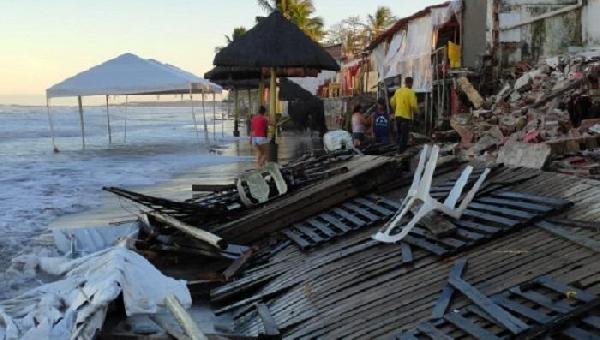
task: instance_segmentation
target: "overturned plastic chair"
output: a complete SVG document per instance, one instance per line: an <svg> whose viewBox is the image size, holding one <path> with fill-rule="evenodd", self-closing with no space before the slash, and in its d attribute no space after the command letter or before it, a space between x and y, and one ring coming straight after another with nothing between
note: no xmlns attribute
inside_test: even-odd
<svg viewBox="0 0 600 340"><path fill-rule="evenodd" d="M373 239L387 243L394 243L403 239L415 226L424 216L433 211L438 211L455 219L459 219L472 200L489 173L490 169L486 168L463 199L457 209L456 205L469 178L474 168L469 165L465 168L453 187L443 204L431 197L430 192L433 175L437 164L439 149L437 145L431 146L425 145L420 154L420 160L414 175L413 182L399 210L387 224L377 233L373 235ZM405 225L400 225L403 219L410 210L414 212L412 219ZM401 229L398 233L392 234L399 228ZM416 206L421 203L420 207Z"/></svg>
<svg viewBox="0 0 600 340"><path fill-rule="evenodd" d="M236 182L237 189L241 200L246 206L252 206L267 202L271 196L271 187L267 181L274 180L277 193L273 196L277 197L287 193L288 189L287 184L283 178L279 165L276 163L269 162L259 169L248 173L241 174L238 178Z"/></svg>

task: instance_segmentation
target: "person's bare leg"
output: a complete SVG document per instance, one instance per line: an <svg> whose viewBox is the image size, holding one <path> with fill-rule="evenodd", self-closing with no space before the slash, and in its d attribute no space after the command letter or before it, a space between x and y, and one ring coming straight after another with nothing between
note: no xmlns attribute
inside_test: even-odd
<svg viewBox="0 0 600 340"><path fill-rule="evenodd" d="M255 145L256 153L256 162L257 168L260 168L261 166L262 157L262 153L260 145Z"/></svg>

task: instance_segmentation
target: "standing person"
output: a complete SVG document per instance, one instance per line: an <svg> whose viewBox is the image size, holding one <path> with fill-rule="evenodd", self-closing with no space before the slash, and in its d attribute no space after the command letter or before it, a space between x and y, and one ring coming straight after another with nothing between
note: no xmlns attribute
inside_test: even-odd
<svg viewBox="0 0 600 340"><path fill-rule="evenodd" d="M251 120L251 143L256 147L257 153L257 165L259 168L263 166L267 159L268 150L269 142L267 135L269 122L269 118L265 117L266 109L264 106L260 106L258 114L254 115Z"/></svg>
<svg viewBox="0 0 600 340"><path fill-rule="evenodd" d="M391 99L391 106L395 111L395 118L394 116L397 132L397 141L399 152L403 152L407 148L410 126L410 124L414 114L418 112L417 100L415 91L412 89L413 83L413 77L405 77L405 86L397 89Z"/></svg>
<svg viewBox="0 0 600 340"><path fill-rule="evenodd" d="M362 113L362 109L361 105L355 105L353 109L352 122L352 131L353 143L355 147L359 146L363 143L365 139L366 126L366 120Z"/></svg>
<svg viewBox="0 0 600 340"><path fill-rule="evenodd" d="M371 117L371 131L376 143L385 144L390 144L390 130L391 126L390 121L390 117L385 107L385 98L379 98L377 102L375 111Z"/></svg>

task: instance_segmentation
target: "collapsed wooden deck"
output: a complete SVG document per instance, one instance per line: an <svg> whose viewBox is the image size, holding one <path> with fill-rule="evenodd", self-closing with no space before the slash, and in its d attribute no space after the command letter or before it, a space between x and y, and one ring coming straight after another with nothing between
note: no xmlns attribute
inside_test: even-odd
<svg viewBox="0 0 600 340"><path fill-rule="evenodd" d="M455 258L465 258L469 264L463 278L488 297L545 275L595 294L600 294L600 265L597 260L597 245L600 241L600 235L593 229L561 225L556 229L540 227L535 219L499 234L488 234L483 241L447 254L436 254L424 248L411 245L411 260L407 259L403 246L377 243L369 238L378 227L378 223L343 235L304 250L290 239L283 239L270 250L263 253L260 261L246 269L238 279L211 291L211 301L220 307L220 313L233 313L239 334L254 335L263 334L264 324L256 308L257 303L264 304L284 337L366 338L398 336L403 329L411 329L431 318L433 308L447 282ZM563 211L558 218L593 221L600 219L600 182L557 174L505 169L492 178L521 178L503 189L566 200L574 204ZM452 300L449 310L461 308L470 303L463 295ZM501 332L499 327L490 326L491 331ZM496 223L488 223L488 227L497 227Z"/></svg>

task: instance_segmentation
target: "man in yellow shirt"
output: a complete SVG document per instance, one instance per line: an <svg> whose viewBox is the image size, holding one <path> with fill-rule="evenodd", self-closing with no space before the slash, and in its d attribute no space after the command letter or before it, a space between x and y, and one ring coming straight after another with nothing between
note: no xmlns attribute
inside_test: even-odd
<svg viewBox="0 0 600 340"><path fill-rule="evenodd" d="M405 77L405 86L397 89L391 99L391 106L395 112L395 122L397 130L397 142L400 152L403 152L407 148L410 126L410 124L414 114L418 112L417 98L415 92L412 88L413 84L413 77Z"/></svg>

